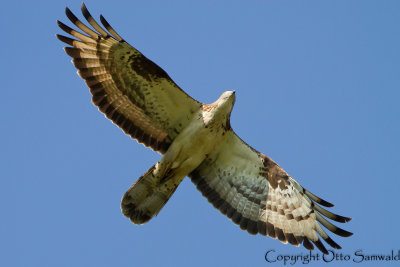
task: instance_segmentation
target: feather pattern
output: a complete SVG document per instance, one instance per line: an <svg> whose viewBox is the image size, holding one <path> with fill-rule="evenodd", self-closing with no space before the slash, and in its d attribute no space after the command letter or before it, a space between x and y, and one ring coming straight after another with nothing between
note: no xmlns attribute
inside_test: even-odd
<svg viewBox="0 0 400 267"><path fill-rule="evenodd" d="M320 238L324 240L334 248L341 248L326 233L321 227L319 222L330 231L341 236L350 236L351 233L335 226L321 216L322 215L339 222L347 222L351 219L334 214L320 207L316 203L331 207L330 203L312 194L304 188L268 157L250 147L238 137L234 132L230 131L222 144L217 149L207 156L206 160L197 168L189 176L206 198L224 214L231 218L234 223L239 224L241 229L246 230L251 234L259 233L278 239L282 242L298 246L302 243L307 249L314 249L314 245L324 253L328 253Z"/></svg>
<svg viewBox="0 0 400 267"><path fill-rule="evenodd" d="M92 101L103 113L126 133L139 142L161 153L165 153L172 141L188 123L195 112L200 108L201 104L190 97L175 84L165 71L144 56L137 50L123 40L101 15L101 21L106 30L101 27L92 17L84 4L82 4L82 13L93 29L83 23L66 7L66 15L70 20L82 33L71 28L61 22L57 22L61 29L77 39L74 39L57 34L57 38L71 46L65 48L66 53L73 58L73 63L78 70L78 74L85 80L93 96Z"/></svg>

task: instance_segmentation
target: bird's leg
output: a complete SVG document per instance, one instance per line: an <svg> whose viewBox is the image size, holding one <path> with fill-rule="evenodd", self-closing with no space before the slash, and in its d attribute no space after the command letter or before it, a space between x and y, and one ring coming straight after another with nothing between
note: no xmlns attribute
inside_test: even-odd
<svg viewBox="0 0 400 267"><path fill-rule="evenodd" d="M181 147L177 147L172 145L170 148L157 164L153 174L160 179L160 183L165 182L174 177L177 169L181 166L180 162L179 157L181 153L182 149Z"/></svg>
<svg viewBox="0 0 400 267"><path fill-rule="evenodd" d="M162 160L160 160L157 164L153 174L159 179L160 183L163 183L174 177L177 168L180 165L175 162L166 162Z"/></svg>
<svg viewBox="0 0 400 267"><path fill-rule="evenodd" d="M176 170L176 169L169 168L164 175L160 180L160 183L162 183L166 182L175 176Z"/></svg>

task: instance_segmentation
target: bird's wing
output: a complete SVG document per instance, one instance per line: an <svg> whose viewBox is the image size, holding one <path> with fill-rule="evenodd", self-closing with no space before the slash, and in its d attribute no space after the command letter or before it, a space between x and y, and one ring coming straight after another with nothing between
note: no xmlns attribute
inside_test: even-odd
<svg viewBox="0 0 400 267"><path fill-rule="evenodd" d="M68 17L83 33L74 30L58 21L58 27L77 39L73 39L60 35L56 36L61 40L72 47L65 47L66 53L73 58L72 62L78 70L78 74L85 80L93 96L92 101L103 113L126 133L140 142L156 151L165 152L174 138L187 124L195 112L200 108L201 104L190 97L176 85L166 72L121 38L102 16L99 16L105 30L93 19L83 3L82 6L82 13L93 29L86 26L67 8L66 13Z"/></svg>
<svg viewBox="0 0 400 267"><path fill-rule="evenodd" d="M327 234L320 225L340 236L350 236L351 233L337 227L323 217L339 222L346 222L351 219L331 213L323 208L316 203L329 207L334 206L314 195L305 189L272 160L263 154L256 151L240 139L233 131L229 131L224 142L213 151L199 167L192 172L189 176L198 188L214 207L218 209L235 223L240 225L241 229L246 230L251 234L258 234L267 235L273 238L277 238L282 242L298 246L302 243L308 249L313 249L312 241L322 252L327 253L326 249L320 240L319 236L334 248L341 248Z"/></svg>

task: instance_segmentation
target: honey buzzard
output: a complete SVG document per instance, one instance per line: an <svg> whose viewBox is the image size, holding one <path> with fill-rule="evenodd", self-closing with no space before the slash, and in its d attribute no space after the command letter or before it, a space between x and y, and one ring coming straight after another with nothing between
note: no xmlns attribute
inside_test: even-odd
<svg viewBox="0 0 400 267"><path fill-rule="evenodd" d="M77 69L80 77L84 79L93 96L92 101L102 113L128 135L163 155L161 159L136 181L123 196L121 206L123 214L136 224L144 224L159 213L184 178L188 176L210 203L242 228L252 234L259 234L277 238L282 242L298 246L302 243L306 249L312 250L316 246L325 254L327 251L320 238L334 248L342 248L329 237L321 225L335 234L346 237L352 234L332 224L325 217L341 223L349 221L349 218L334 214L319 206L332 207L332 204L316 196L304 188L271 159L248 145L235 134L230 125L230 116L235 100L235 91L224 92L217 101L211 104L204 104L193 99L177 86L167 73L120 37L104 18L99 16L104 28L93 19L83 3L81 12L92 28L85 25L66 7L66 15L81 32L75 30L58 21L59 27L74 38L58 35L58 39L68 44L65 48L66 53L73 58L72 62Z"/></svg>

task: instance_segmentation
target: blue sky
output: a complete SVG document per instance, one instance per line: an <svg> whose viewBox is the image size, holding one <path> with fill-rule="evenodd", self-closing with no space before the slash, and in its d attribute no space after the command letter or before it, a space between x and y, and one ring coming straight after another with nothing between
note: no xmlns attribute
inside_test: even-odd
<svg viewBox="0 0 400 267"><path fill-rule="evenodd" d="M333 212L354 218L351 222L340 226L354 233L353 237L345 238L330 235L344 248L339 252L353 256L355 251L361 249L366 254L387 254L400 249L398 192L399 188L400 108L400 3L396 1L143 1L92 1L85 1L94 18L102 13L121 36L168 72L178 85L197 100L208 103L217 99L224 90L236 90L236 101L231 120L232 126L241 138L273 159L305 187L317 195L335 204ZM68 5L80 18L80 1L9 1L1 5L0 20L2 26L1 72L2 76L1 135L1 195L2 221L0 232L4 254L0 260L1 266L265 266L264 253L273 248L280 254L295 255L308 252L302 247L296 248L266 237L249 235L212 207L186 178L161 213L144 226L133 225L121 213L119 205L122 195L135 180L159 159L160 155L136 143L110 122L91 104L89 91L62 49L64 45L54 37L56 33L61 33L56 24L57 19L68 22L63 9ZM328 265L352 265L356 263L336 261ZM377 263L364 262L362 266L373 266Z"/></svg>

